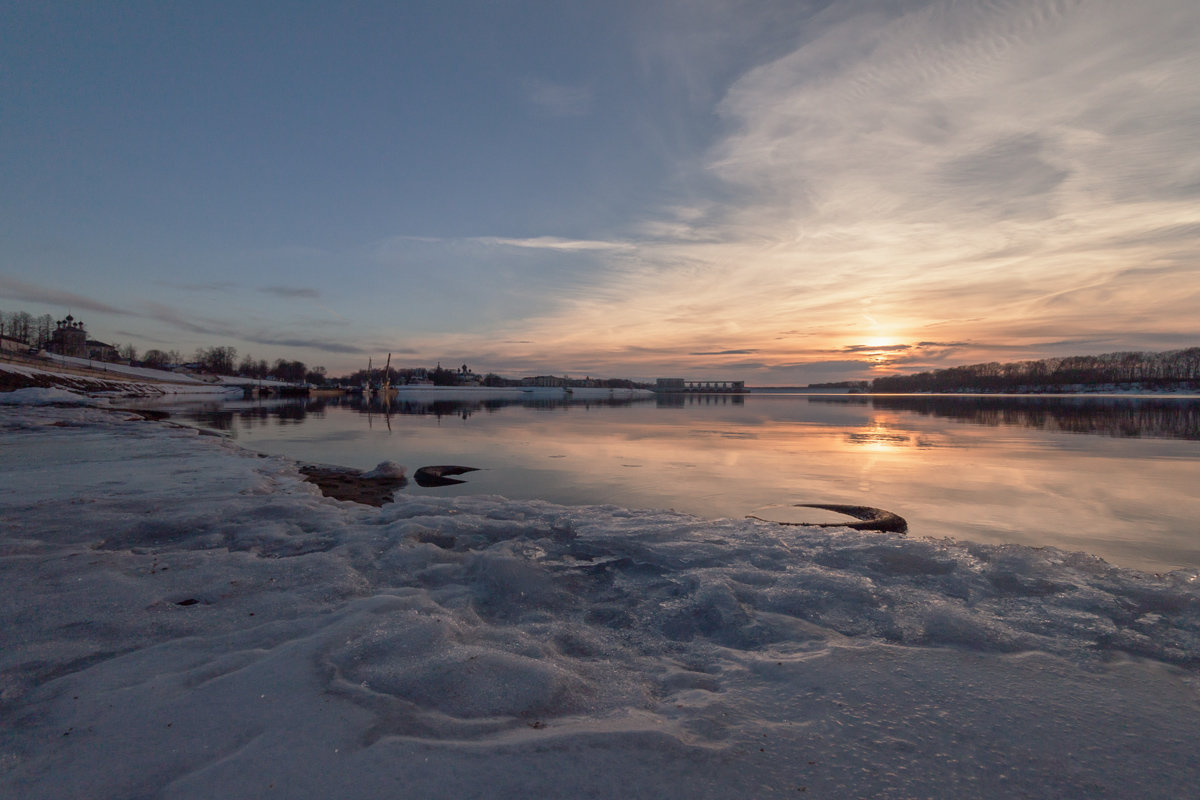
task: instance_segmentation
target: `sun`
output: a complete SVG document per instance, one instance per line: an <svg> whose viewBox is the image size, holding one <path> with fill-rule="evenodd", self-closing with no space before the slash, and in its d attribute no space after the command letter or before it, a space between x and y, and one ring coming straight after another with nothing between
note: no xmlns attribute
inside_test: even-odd
<svg viewBox="0 0 1200 800"><path fill-rule="evenodd" d="M864 344L869 347L880 348L887 348L896 346L905 342L902 338L894 335L881 333L875 333L864 338Z"/></svg>

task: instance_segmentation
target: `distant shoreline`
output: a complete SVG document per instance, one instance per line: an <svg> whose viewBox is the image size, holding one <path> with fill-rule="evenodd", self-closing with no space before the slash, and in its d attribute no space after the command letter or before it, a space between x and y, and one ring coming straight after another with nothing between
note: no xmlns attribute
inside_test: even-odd
<svg viewBox="0 0 1200 800"><path fill-rule="evenodd" d="M752 387L750 392L762 394L801 394L817 396L838 396L867 398L874 397L1078 397L1121 397L1125 398L1154 397L1200 398L1200 389L1194 388L1162 389L1113 388L1105 387L1071 390L1056 389L1036 390L1013 390L997 391L973 390L934 392L880 392L866 391L854 392L823 389L808 389L804 387Z"/></svg>

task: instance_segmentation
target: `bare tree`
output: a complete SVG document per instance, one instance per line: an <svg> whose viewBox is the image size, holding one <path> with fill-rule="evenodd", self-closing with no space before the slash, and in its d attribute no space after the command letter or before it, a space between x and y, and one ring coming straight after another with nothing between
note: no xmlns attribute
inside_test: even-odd
<svg viewBox="0 0 1200 800"><path fill-rule="evenodd" d="M164 369L170 362L170 357L166 352L156 349L149 349L143 355L142 362L145 366L157 369Z"/></svg>
<svg viewBox="0 0 1200 800"><path fill-rule="evenodd" d="M198 348L195 354L195 360L200 366L201 370L211 373L229 375L233 374L237 351L232 347L215 346L207 348Z"/></svg>
<svg viewBox="0 0 1200 800"><path fill-rule="evenodd" d="M34 323L33 318L28 312L22 311L9 314L9 320L10 338L19 340L28 343L34 330Z"/></svg>
<svg viewBox="0 0 1200 800"><path fill-rule="evenodd" d="M36 319L35 334L33 344L40 350L45 348L49 343L53 332L54 322L50 314L44 314Z"/></svg>

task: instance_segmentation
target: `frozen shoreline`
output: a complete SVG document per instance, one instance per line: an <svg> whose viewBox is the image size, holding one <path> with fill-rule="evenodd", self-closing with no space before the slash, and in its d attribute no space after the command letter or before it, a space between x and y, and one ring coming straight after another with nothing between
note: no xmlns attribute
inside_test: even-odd
<svg viewBox="0 0 1200 800"><path fill-rule="evenodd" d="M137 397L153 399L168 396L195 396L213 399L241 397L242 387L225 385L221 383L206 383L187 376L177 376L157 370L132 368L119 365L104 365L104 372L97 369L83 369L87 361L60 356L51 356L58 363L81 370L77 373L52 370L30 364L0 362L0 381L6 381L11 386L37 387L76 394L84 393L93 397ZM0 391L0 403L14 403L18 393L10 391Z"/></svg>
<svg viewBox="0 0 1200 800"><path fill-rule="evenodd" d="M1200 783L1193 747L1200 733L1200 581L1193 572L1157 577L1114 568L1086 555L835 530L805 531L745 520L707 521L674 513L508 501L495 497L404 497L381 509L326 499L287 460L256 456L220 439L94 407L1 406L0 569L5 624L0 635L1 795L17 797L361 797L563 796L614 797L850 796L1087 797L1182 797Z"/></svg>

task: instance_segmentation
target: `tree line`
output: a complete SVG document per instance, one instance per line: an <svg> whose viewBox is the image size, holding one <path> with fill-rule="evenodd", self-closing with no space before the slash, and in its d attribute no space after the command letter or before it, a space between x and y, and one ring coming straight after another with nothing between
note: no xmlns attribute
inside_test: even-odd
<svg viewBox="0 0 1200 800"><path fill-rule="evenodd" d="M323 384L326 380L326 370L324 366L308 367L303 361L278 359L272 364L264 359L257 360L248 354L239 361L237 348L229 346L198 347L188 363L178 350L147 349L138 360L136 350L131 345L121 348L122 356L135 365L158 369L170 369L180 366L189 366L196 371L213 374L255 378L260 379L271 378L285 382Z"/></svg>
<svg viewBox="0 0 1200 800"><path fill-rule="evenodd" d="M23 310L10 312L0 311L0 334L7 338L23 343L36 350L43 350L51 343L57 325L50 314L35 316ZM131 360L136 357L136 348L131 344L113 345L120 360Z"/></svg>
<svg viewBox="0 0 1200 800"><path fill-rule="evenodd" d="M319 366L310 368L302 362L278 359L272 364L248 355L238 362L236 347L216 346L197 349L189 363L179 350L150 349L140 354L133 344L115 344L118 359L132 365L158 369L169 369L190 364L199 371L216 374L258 378L270 378L293 383L306 382L320 384L326 381L326 369ZM36 350L44 350L51 342L57 325L50 314L35 316L25 311L0 312L0 335L26 344Z"/></svg>
<svg viewBox="0 0 1200 800"><path fill-rule="evenodd" d="M434 368L402 368L390 367L359 370L336 379L338 383L355 386L365 383L379 384L386 380L391 386L399 386L427 380L436 386L445 387L468 385L478 385L491 388L528 386L530 379L518 378L507 378L492 372L476 376L465 363L459 370L447 369L439 364ZM562 378L562 386L579 388L583 387L621 389L647 388L647 384L619 378L593 379L589 376L581 379Z"/></svg>
<svg viewBox="0 0 1200 800"><path fill-rule="evenodd" d="M47 314L36 317L24 311L4 312L0 310L0 334L10 339L22 342L41 350L50 342L55 325L51 315Z"/></svg>
<svg viewBox="0 0 1200 800"><path fill-rule="evenodd" d="M264 359L257 360L248 354L238 363L236 348L224 345L197 349L193 361L198 370L215 374L232 375L262 379L269 378L292 383L302 383L323 384L326 380L326 370L324 366L309 367L302 361L296 360L278 359L271 365Z"/></svg>
<svg viewBox="0 0 1200 800"><path fill-rule="evenodd" d="M1154 389L1182 387L1200 388L1200 347L1158 353L1118 352L1093 356L1078 356L1006 363L988 362L914 374L879 377L871 381L870 392L879 393L1070 391L1079 388L1115 385Z"/></svg>

